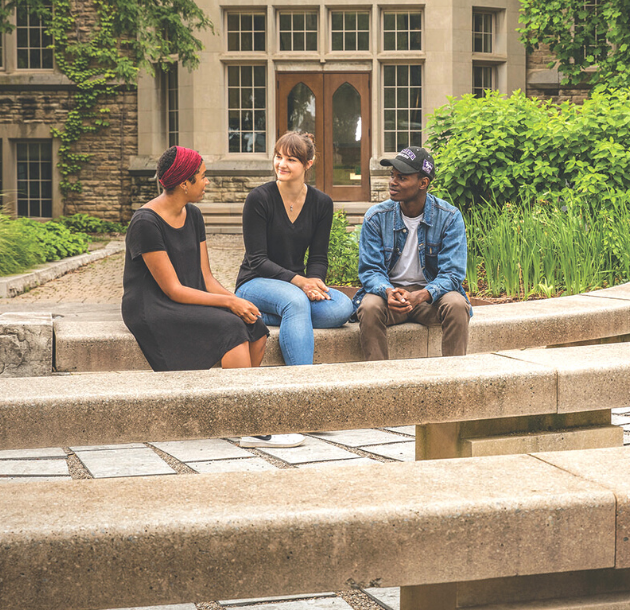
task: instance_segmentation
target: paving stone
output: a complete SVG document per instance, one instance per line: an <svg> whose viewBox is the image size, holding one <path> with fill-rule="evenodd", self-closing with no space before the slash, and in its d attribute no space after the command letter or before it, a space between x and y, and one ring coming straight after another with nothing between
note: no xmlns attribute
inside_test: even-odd
<svg viewBox="0 0 630 610"><path fill-rule="evenodd" d="M323 597L312 599L301 599L293 601L280 601L263 604L249 605L239 606L242 608L251 608L251 610L352 610L351 606L341 598L337 597Z"/></svg>
<svg viewBox="0 0 630 610"><path fill-rule="evenodd" d="M415 461L415 441L408 441L400 443L372 446L365 447L363 450L381 456L401 461Z"/></svg>
<svg viewBox="0 0 630 610"><path fill-rule="evenodd" d="M47 459L43 460L23 459L18 460L4 460L0 461L0 476L23 476L27 477L34 476L46 476L53 477L69 475L68 465L66 459Z"/></svg>
<svg viewBox="0 0 630 610"><path fill-rule="evenodd" d="M202 461L241 458L252 458L252 454L222 439L201 439L197 440L192 440L161 442L152 442L151 444L164 452L185 463Z"/></svg>
<svg viewBox="0 0 630 610"><path fill-rule="evenodd" d="M152 450L147 447L143 446L139 448L132 448L80 451L76 451L77 456L94 478L176 474L174 470Z"/></svg>
<svg viewBox="0 0 630 610"><path fill-rule="evenodd" d="M86 451L116 450L121 449L134 449L147 448L143 443L128 443L126 444L104 445L78 446L70 447L73 452Z"/></svg>
<svg viewBox="0 0 630 610"><path fill-rule="evenodd" d="M355 454L315 438L307 437L303 445L291 448L260 448L261 451L284 461L290 464L298 464L310 462L316 462L349 459L353 459L357 457Z"/></svg>
<svg viewBox="0 0 630 610"><path fill-rule="evenodd" d="M383 462L363 457L356 457L356 459L340 460L299 464L297 468L331 468L345 466L359 466L379 464Z"/></svg>
<svg viewBox="0 0 630 610"><path fill-rule="evenodd" d="M191 603L189 604L182 604L166 605L158 606L142 607L138 607L119 609L120 610L196 610L196 605Z"/></svg>
<svg viewBox="0 0 630 610"><path fill-rule="evenodd" d="M364 592L371 598L387 610L400 610L400 587L388 587L386 588L373 588L363 589Z"/></svg>
<svg viewBox="0 0 630 610"><path fill-rule="evenodd" d="M415 436L415 426L411 425L407 426L387 427L385 429L395 432L406 434L411 436Z"/></svg>
<svg viewBox="0 0 630 610"><path fill-rule="evenodd" d="M47 459L61 458L65 459L67 456L65 452L62 448L36 448L38 449L15 450L6 450L0 451L0 460L15 459Z"/></svg>
<svg viewBox="0 0 630 610"><path fill-rule="evenodd" d="M250 605L255 603L268 602L278 602L311 598L315 598L332 597L336 595L332 592L326 593L302 594L296 595L280 596L274 597L254 598L235 600L221 600L217 603L227 606L241 606Z"/></svg>
<svg viewBox="0 0 630 610"><path fill-rule="evenodd" d="M339 444L351 447L359 447L367 445L374 445L395 442L400 442L401 438L400 436L376 429L355 429L353 430L346 430L316 433L311 434L313 436Z"/></svg>
<svg viewBox="0 0 630 610"><path fill-rule="evenodd" d="M190 468L201 474L214 473L237 472L251 472L278 469L268 462L261 458L252 456L251 459L243 459L221 460L202 462L192 462L188 464Z"/></svg>
<svg viewBox="0 0 630 610"><path fill-rule="evenodd" d="M44 481L57 481L64 480L71 481L73 477L69 476L56 476L52 477L28 476L8 477L4 477L0 476L0 483L7 482L17 482L28 483Z"/></svg>

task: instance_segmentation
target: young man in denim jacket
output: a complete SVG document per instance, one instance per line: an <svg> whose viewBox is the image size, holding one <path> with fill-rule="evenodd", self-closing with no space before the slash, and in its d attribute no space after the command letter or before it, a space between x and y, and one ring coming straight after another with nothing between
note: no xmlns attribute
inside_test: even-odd
<svg viewBox="0 0 630 610"><path fill-rule="evenodd" d="M461 213L454 206L426 192L435 174L434 159L424 148L410 147L403 150L393 159L382 159L380 165L392 167L389 188L391 199L371 207L365 215L360 241L359 277L363 287L353 300L360 325L361 344L366 360L388 360L387 327L409 321L429 326L442 325L442 356L465 355L467 347L469 319L473 312L462 286L466 271L467 246L464 222Z"/></svg>

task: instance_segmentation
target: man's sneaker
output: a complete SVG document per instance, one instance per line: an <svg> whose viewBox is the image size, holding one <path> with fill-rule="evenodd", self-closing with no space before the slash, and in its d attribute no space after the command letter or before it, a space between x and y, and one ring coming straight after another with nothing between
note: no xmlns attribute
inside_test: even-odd
<svg viewBox="0 0 630 610"><path fill-rule="evenodd" d="M240 446L250 448L285 448L296 447L304 443L305 440L305 436L301 434L283 434L281 435L272 435L245 437L242 437L240 441Z"/></svg>

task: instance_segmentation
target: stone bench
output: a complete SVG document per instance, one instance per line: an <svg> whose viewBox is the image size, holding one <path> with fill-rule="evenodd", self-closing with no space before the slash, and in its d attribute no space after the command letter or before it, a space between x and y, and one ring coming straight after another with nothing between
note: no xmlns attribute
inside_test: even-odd
<svg viewBox="0 0 630 610"><path fill-rule="evenodd" d="M470 326L469 354L598 340L630 334L630 283L581 295L552 299L476 307ZM135 340L122 321L86 321L58 318L54 323L55 347L55 370L63 372L149 369L148 364ZM441 331L440 327L428 328L415 324L405 324L389 328L390 358L395 359L435 357L441 355ZM315 330L315 363L350 362L363 361L363 355L360 347L358 324L347 324L340 329ZM278 329L272 328L263 365L272 366L283 364L278 342Z"/></svg>
<svg viewBox="0 0 630 610"><path fill-rule="evenodd" d="M352 589L356 587L402 586L402 609L453 610L465 601L519 599L519 589L538 602L520 607L538 607L546 591L558 608L627 608L630 603L630 478L630 448L378 465L347 469L280 470L272 472L55 482L4 484L0 498L0 610L75 610L126 607ZM558 599L567 589L580 603L562 605ZM597 597L588 597L588 589L599 592Z"/></svg>
<svg viewBox="0 0 630 610"><path fill-rule="evenodd" d="M459 357L287 367L155 373L134 371L3 379L0 400L0 449L8 449L153 441L309 431L323 431L418 424L418 457L445 457L479 455L474 447L502 439L510 446L486 449L490 453L505 453L547 449L547 440L556 448L593 447L622 444L622 429L610 425L610 408L627 406L630 399L630 342L609 345L515 351Z"/></svg>

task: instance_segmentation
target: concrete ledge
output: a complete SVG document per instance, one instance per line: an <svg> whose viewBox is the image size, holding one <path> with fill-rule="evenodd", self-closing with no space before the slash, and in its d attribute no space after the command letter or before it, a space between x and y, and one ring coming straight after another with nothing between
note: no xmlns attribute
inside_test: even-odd
<svg viewBox="0 0 630 610"><path fill-rule="evenodd" d="M94 373L44 378L4 380L0 409L0 448L4 449L237 436L243 435L439 423L610 409L627 405L630 388L630 343L553 350L558 363L538 364L532 360L551 351L538 350L448 358L293 367L158 373L142 372ZM591 400L584 400L584 388L592 388ZM581 366L586 360L592 367Z"/></svg>
<svg viewBox="0 0 630 610"><path fill-rule="evenodd" d="M32 377L52 374L53 348L53 322L51 313L42 313L31 312L27 313L0 313L0 377Z"/></svg>
<svg viewBox="0 0 630 610"><path fill-rule="evenodd" d="M469 354L535 347L609 338L630 333L630 283L612 288L583 295L536 301L505 304L476 308L470 326ZM87 322L59 319L55 321L56 370L66 372L120 370L142 370L150 368L134 338L122 322ZM428 328L415 324L404 324L389 328L388 338L391 359L435 357L441 355L441 327ZM341 329L315 330L315 363L350 362L363 361L363 355L360 347L358 324L347 324ZM272 327L263 366L274 366L283 364L278 342L278 329Z"/></svg>
<svg viewBox="0 0 630 610"><path fill-rule="evenodd" d="M536 457L523 455L370 466L332 473L325 470L282 470L270 472L40 483L29 487L14 483L5 484L0 498L1 610L72 610L136 606L349 589L353 587L419 585L614 567L617 541L616 494L629 493L630 483L620 480L615 492L599 482L598 477L581 478ZM615 469L619 455L628 460L630 449L613 453L590 452L593 461Z"/></svg>
<svg viewBox="0 0 630 610"><path fill-rule="evenodd" d="M121 251L125 249L124 241L111 241L103 248L91 252L44 264L27 273L0 278L0 298L13 297L41 284L61 276L84 265L91 263Z"/></svg>

